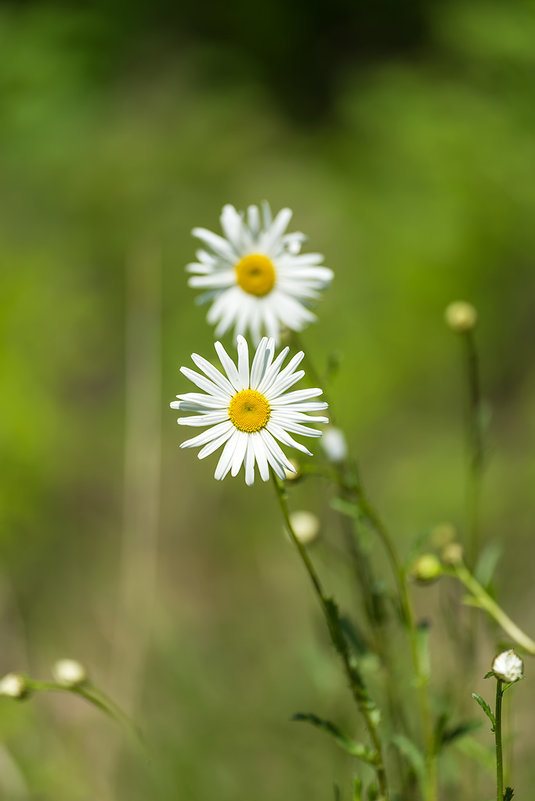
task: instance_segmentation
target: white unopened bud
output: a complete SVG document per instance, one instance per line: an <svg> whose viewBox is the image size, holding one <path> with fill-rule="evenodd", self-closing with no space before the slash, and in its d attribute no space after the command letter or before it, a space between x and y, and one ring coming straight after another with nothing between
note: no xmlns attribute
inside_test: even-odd
<svg viewBox="0 0 535 801"><path fill-rule="evenodd" d="M513 649L502 652L496 656L492 664L492 671L497 678L507 683L517 682L523 675L523 661L516 653Z"/></svg>
<svg viewBox="0 0 535 801"><path fill-rule="evenodd" d="M292 512L290 515L290 522L293 530L297 538L303 545L307 545L313 542L319 536L320 528L320 520L312 513L305 510Z"/></svg>
<svg viewBox="0 0 535 801"><path fill-rule="evenodd" d="M23 676L15 673L7 673L0 681L0 695L8 696L8 697L21 699L27 695L29 691L29 688L27 683Z"/></svg>
<svg viewBox="0 0 535 801"><path fill-rule="evenodd" d="M57 682L67 687L75 687L80 685L86 681L87 677L87 672L84 666L78 661L71 659L61 659L54 664L52 670L53 675Z"/></svg>
<svg viewBox="0 0 535 801"><path fill-rule="evenodd" d="M348 450L346 438L342 430L333 426L328 426L323 432L321 439L321 445L327 459L334 464L342 462L347 458Z"/></svg>
<svg viewBox="0 0 535 801"><path fill-rule="evenodd" d="M461 333L469 331L473 329L477 322L477 311L473 305L464 301L457 301L448 305L445 311L445 319L448 326L456 333Z"/></svg>

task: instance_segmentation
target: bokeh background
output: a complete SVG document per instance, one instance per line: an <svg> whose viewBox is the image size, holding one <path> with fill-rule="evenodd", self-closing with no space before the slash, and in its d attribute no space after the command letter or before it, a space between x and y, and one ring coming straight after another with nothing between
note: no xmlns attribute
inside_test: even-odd
<svg viewBox="0 0 535 801"><path fill-rule="evenodd" d="M533 515L535 412L534 330L535 254L535 6L524 0L462 2L272 0L270 4L107 0L80 4L16 1L0 3L0 595L1 637L0 671L17 670L45 678L55 658L80 658L96 682L129 710L144 729L153 756L148 760L106 719L74 697L40 696L27 703L0 702L0 797L46 801L306 799L332 799L335 781L347 793L355 765L319 733L289 720L295 711L314 711L358 729L303 572L282 532L271 487L212 480L215 458L202 462L177 447L182 435L167 404L186 386L177 369L195 351L209 356L214 338L185 281L184 266L193 256L192 226L216 229L225 201L242 208L262 200L295 209L291 229L303 230L337 274L319 309L319 321L302 336L321 374L336 360L329 393L368 485L406 558L415 539L443 520L463 528L463 373L459 343L442 321L445 305L461 297L479 310L478 342L485 395L491 410L483 501L485 539L503 548L496 586L509 613L534 634ZM528 679L515 689L515 784L519 797L529 797L535 778L530 730L535 701L529 662ZM314 510L330 528L329 491L315 480L294 488L291 505ZM344 570L321 542L315 556L335 587ZM434 589L416 589L417 603L427 611ZM436 672L446 655L434 654ZM478 739L492 745L485 727Z"/></svg>

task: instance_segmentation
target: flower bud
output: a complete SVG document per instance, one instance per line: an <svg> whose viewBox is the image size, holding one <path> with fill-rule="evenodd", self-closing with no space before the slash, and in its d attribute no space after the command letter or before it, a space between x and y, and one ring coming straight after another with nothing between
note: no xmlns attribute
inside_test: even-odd
<svg viewBox="0 0 535 801"><path fill-rule="evenodd" d="M290 515L290 523L297 539L304 545L308 545L318 538L320 530L320 520L312 513L305 510L292 512Z"/></svg>
<svg viewBox="0 0 535 801"><path fill-rule="evenodd" d="M463 561L463 549L461 544L456 542L451 542L443 548L441 556L442 560L445 564L453 566L461 564Z"/></svg>
<svg viewBox="0 0 535 801"><path fill-rule="evenodd" d="M30 690L27 682L25 678L19 674L15 673L7 673L0 681L0 695L7 696L12 698L21 699L27 696Z"/></svg>
<svg viewBox="0 0 535 801"><path fill-rule="evenodd" d="M523 677L523 661L516 653L513 649L502 652L496 656L492 664L492 671L496 677L504 682L509 683L515 682Z"/></svg>
<svg viewBox="0 0 535 801"><path fill-rule="evenodd" d="M411 567L411 574L414 579L422 583L428 583L438 578L443 573L443 568L439 559L433 554L423 554L414 561Z"/></svg>
<svg viewBox="0 0 535 801"><path fill-rule="evenodd" d="M444 548L456 539L456 531L454 526L450 523L445 522L435 525L433 528L430 535L430 541L433 547L439 550Z"/></svg>
<svg viewBox="0 0 535 801"><path fill-rule="evenodd" d="M464 301L457 301L448 305L445 311L445 321L452 331L459 333L463 333L472 330L475 326L477 322L477 311L473 305Z"/></svg>
<svg viewBox="0 0 535 801"><path fill-rule="evenodd" d="M347 458L348 450L346 439L342 430L333 426L330 426L325 429L321 438L320 443L327 459L334 464L342 462Z"/></svg>
<svg viewBox="0 0 535 801"><path fill-rule="evenodd" d="M68 687L76 687L84 683L87 678L87 672L84 666L78 661L71 659L60 659L52 666L52 672L55 679L59 684Z"/></svg>

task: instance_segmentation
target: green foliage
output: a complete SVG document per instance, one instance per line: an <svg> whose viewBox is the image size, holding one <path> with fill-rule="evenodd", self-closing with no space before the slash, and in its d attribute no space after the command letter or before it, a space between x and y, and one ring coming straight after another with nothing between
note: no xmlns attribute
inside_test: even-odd
<svg viewBox="0 0 535 801"><path fill-rule="evenodd" d="M371 765L377 764L377 755L375 751L353 740L341 732L339 728L329 721L322 719L315 715L310 713L296 713L292 719L296 721L305 721L322 730L329 734L342 749L353 756Z"/></svg>
<svg viewBox="0 0 535 801"><path fill-rule="evenodd" d="M495 731L496 721L494 714L491 709L488 703L479 695L475 693L472 693L472 697L479 705L482 709L485 714L491 722L491 731L494 732Z"/></svg>

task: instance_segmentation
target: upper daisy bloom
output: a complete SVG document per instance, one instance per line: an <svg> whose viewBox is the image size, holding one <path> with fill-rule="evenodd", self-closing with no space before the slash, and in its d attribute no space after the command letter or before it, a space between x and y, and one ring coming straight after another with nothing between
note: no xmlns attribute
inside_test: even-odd
<svg viewBox="0 0 535 801"><path fill-rule="evenodd" d="M255 343L259 342L263 332L278 341L281 326L297 331L316 318L307 305L319 298L319 291L328 286L333 276L332 270L321 265L324 256L318 253L300 254L305 237L301 232L285 233L293 212L287 208L283 209L272 219L269 203L263 203L261 212L256 205L249 206L246 214L240 213L231 205L225 205L220 218L224 238L204 228L195 228L192 232L205 246L196 253L198 261L187 265L188 272L193 273L188 282L191 287L206 290L200 297L200 302L212 301L206 320L211 324L216 324L216 336L221 336L233 326L235 335L245 334L249 330Z"/></svg>
<svg viewBox="0 0 535 801"><path fill-rule="evenodd" d="M284 348L275 358L275 341L265 337L259 343L250 367L247 341L241 336L237 337L238 360L236 365L219 341L215 345L224 373L197 354L192 354L192 360L203 374L184 366L180 371L205 393L178 394L178 400L170 404L172 408L197 413L193 416L178 417L178 424L207 427L206 431L182 443L181 447L203 446L198 455L201 460L224 445L215 472L215 479L221 480L230 472L235 477L244 463L246 484L254 484L255 463L263 481L269 479L269 465L280 479L285 479L285 469L295 473L295 468L286 456L277 441L311 455L307 448L293 438L290 433L314 437L320 437L322 432L302 423L328 423L328 418L321 416L309 416L307 412L318 412L328 407L326 402L309 400L322 394L322 389L316 388L287 391L304 376L304 370L295 371L304 356L303 351L297 354L282 368L290 348Z"/></svg>

